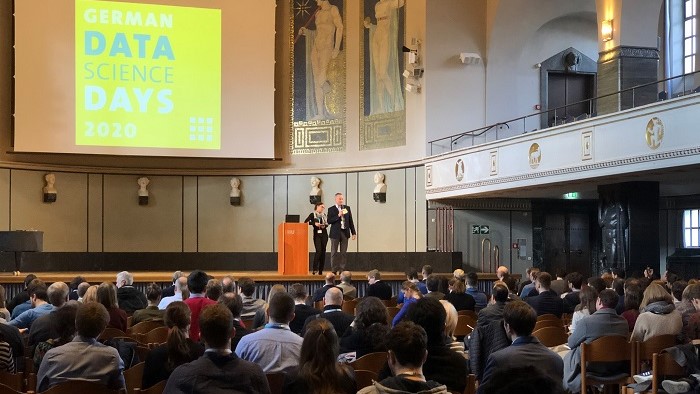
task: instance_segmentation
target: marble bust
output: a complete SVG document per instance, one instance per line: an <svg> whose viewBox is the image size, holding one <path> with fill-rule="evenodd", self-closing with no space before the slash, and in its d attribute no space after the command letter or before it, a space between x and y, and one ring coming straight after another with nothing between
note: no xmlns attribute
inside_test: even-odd
<svg viewBox="0 0 700 394"><path fill-rule="evenodd" d="M387 186L384 182L385 178L384 174L380 173L381 172L376 172L374 176L374 180L375 186L373 194L373 198L375 202L379 202L383 203L386 202L386 194Z"/></svg>
<svg viewBox="0 0 700 394"><path fill-rule="evenodd" d="M313 175L310 180L311 186L312 186L309 197L309 202L312 204L320 203L322 200L322 190L320 187L321 179Z"/></svg>
<svg viewBox="0 0 700 394"><path fill-rule="evenodd" d="M230 195L230 205L237 206L241 204L241 192L240 188L241 182L239 178L233 177L230 181L231 190Z"/></svg>
<svg viewBox="0 0 700 394"><path fill-rule="evenodd" d="M150 182L150 179L146 177L142 177L138 178L137 183L139 186L138 194L139 200L139 205L148 205L149 193L148 189L147 188Z"/></svg>
<svg viewBox="0 0 700 394"><path fill-rule="evenodd" d="M57 191L55 187L55 174L51 173L47 173L44 177L46 184L43 188L43 201L49 203L55 202L57 199Z"/></svg>

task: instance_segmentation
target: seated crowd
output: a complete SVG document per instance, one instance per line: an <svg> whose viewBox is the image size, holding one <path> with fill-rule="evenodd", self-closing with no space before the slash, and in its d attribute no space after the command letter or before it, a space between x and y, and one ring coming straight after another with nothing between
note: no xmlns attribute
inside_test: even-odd
<svg viewBox="0 0 700 394"><path fill-rule="evenodd" d="M520 287L504 266L499 268L489 297L478 289L478 274L457 269L449 279L432 273L431 266L424 266L420 276L416 269L409 269L397 295L378 270L368 272L365 296L360 299L350 272L341 272L339 284L333 272L326 275L322 286L312 293L301 283L271 286L265 299L257 298L258 289L253 279L225 277L218 280L197 269L188 275L176 271L171 285L163 289L155 283L147 285L144 293L133 286L133 275L121 271L115 281L91 285L78 276L68 285L59 281L48 286L34 275L27 275L23 290L6 303L4 287L0 286L0 370L13 373L24 369L24 358L33 358L38 392L74 379L96 382L113 389L125 388L124 370L135 363L127 359L118 341L103 337L106 328L117 329L127 338L132 327L158 321L169 331L163 343L151 346L143 358L142 389L164 382L166 393L246 392L269 393L269 374L283 374L282 393L461 393L475 383L467 378L473 373L480 393L519 392L513 378L537 385L537 393L581 392L581 345L605 336L619 336L631 341L643 342L662 335L674 335L679 346L700 339L700 281L684 282L670 272L657 281L647 276L626 279L621 271L586 280L578 273L552 275L532 268ZM536 328L541 316L559 320L568 340L551 349L540 342ZM360 386L352 362L374 352L388 355L383 367L376 370L371 382ZM668 392L686 392L699 386L692 376L662 382ZM602 375L630 372L630 365L591 364L588 369ZM646 373L633 378L642 384L649 380ZM343 309L346 302L355 307Z"/></svg>

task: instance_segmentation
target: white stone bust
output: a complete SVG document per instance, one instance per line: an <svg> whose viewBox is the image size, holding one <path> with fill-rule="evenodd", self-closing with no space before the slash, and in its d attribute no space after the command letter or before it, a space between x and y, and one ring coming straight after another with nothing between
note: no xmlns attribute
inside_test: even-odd
<svg viewBox="0 0 700 394"><path fill-rule="evenodd" d="M57 191L55 187L55 174L51 173L47 173L44 178L46 183L46 185L43 189L43 193L46 194L57 194Z"/></svg>
<svg viewBox="0 0 700 394"><path fill-rule="evenodd" d="M230 183L231 188L230 197L240 197L241 195L240 185L241 183L240 179L236 177L232 177L234 178L231 178Z"/></svg>
<svg viewBox="0 0 700 394"><path fill-rule="evenodd" d="M320 196L322 195L322 191L320 187L321 180L318 177L315 176L311 177L310 182L312 187L310 192L310 196Z"/></svg>
<svg viewBox="0 0 700 394"><path fill-rule="evenodd" d="M149 192L147 188L150 182L149 178L145 177L140 177L137 181L139 188L138 195L141 197L147 197L149 196Z"/></svg>
<svg viewBox="0 0 700 394"><path fill-rule="evenodd" d="M387 187L387 186L384 182L385 178L384 174L380 173L381 172L376 172L374 176L374 182L376 185L374 191L374 193L386 193Z"/></svg>

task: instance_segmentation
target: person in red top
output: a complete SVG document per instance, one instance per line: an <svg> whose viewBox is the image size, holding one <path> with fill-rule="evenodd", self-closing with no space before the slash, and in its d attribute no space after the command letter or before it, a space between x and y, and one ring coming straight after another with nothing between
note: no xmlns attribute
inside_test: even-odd
<svg viewBox="0 0 700 394"><path fill-rule="evenodd" d="M200 336L199 317L203 309L208 306L216 304L217 302L206 297L205 292L209 277L204 271L196 270L189 274L187 281L190 293L190 297L184 301L190 309L191 313L191 323L189 333L189 337L192 341L197 342L200 340Z"/></svg>

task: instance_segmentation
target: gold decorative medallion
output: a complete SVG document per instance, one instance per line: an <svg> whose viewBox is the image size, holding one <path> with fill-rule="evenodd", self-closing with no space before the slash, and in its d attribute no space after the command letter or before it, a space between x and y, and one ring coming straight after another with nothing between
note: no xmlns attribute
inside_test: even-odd
<svg viewBox="0 0 700 394"><path fill-rule="evenodd" d="M528 158L529 156L529 164L531 168L535 169L540 165L541 159L541 151L540 146L536 143L534 143L530 146Z"/></svg>
<svg viewBox="0 0 700 394"><path fill-rule="evenodd" d="M456 162L454 172L455 170L455 174L456 180L461 182L463 180L465 172L465 167L464 163L462 159L458 159Z"/></svg>
<svg viewBox="0 0 700 394"><path fill-rule="evenodd" d="M652 117L649 121L646 126L645 137L647 145L652 149L655 150L660 147L663 141L664 135L664 127L663 123L660 118L656 117Z"/></svg>

